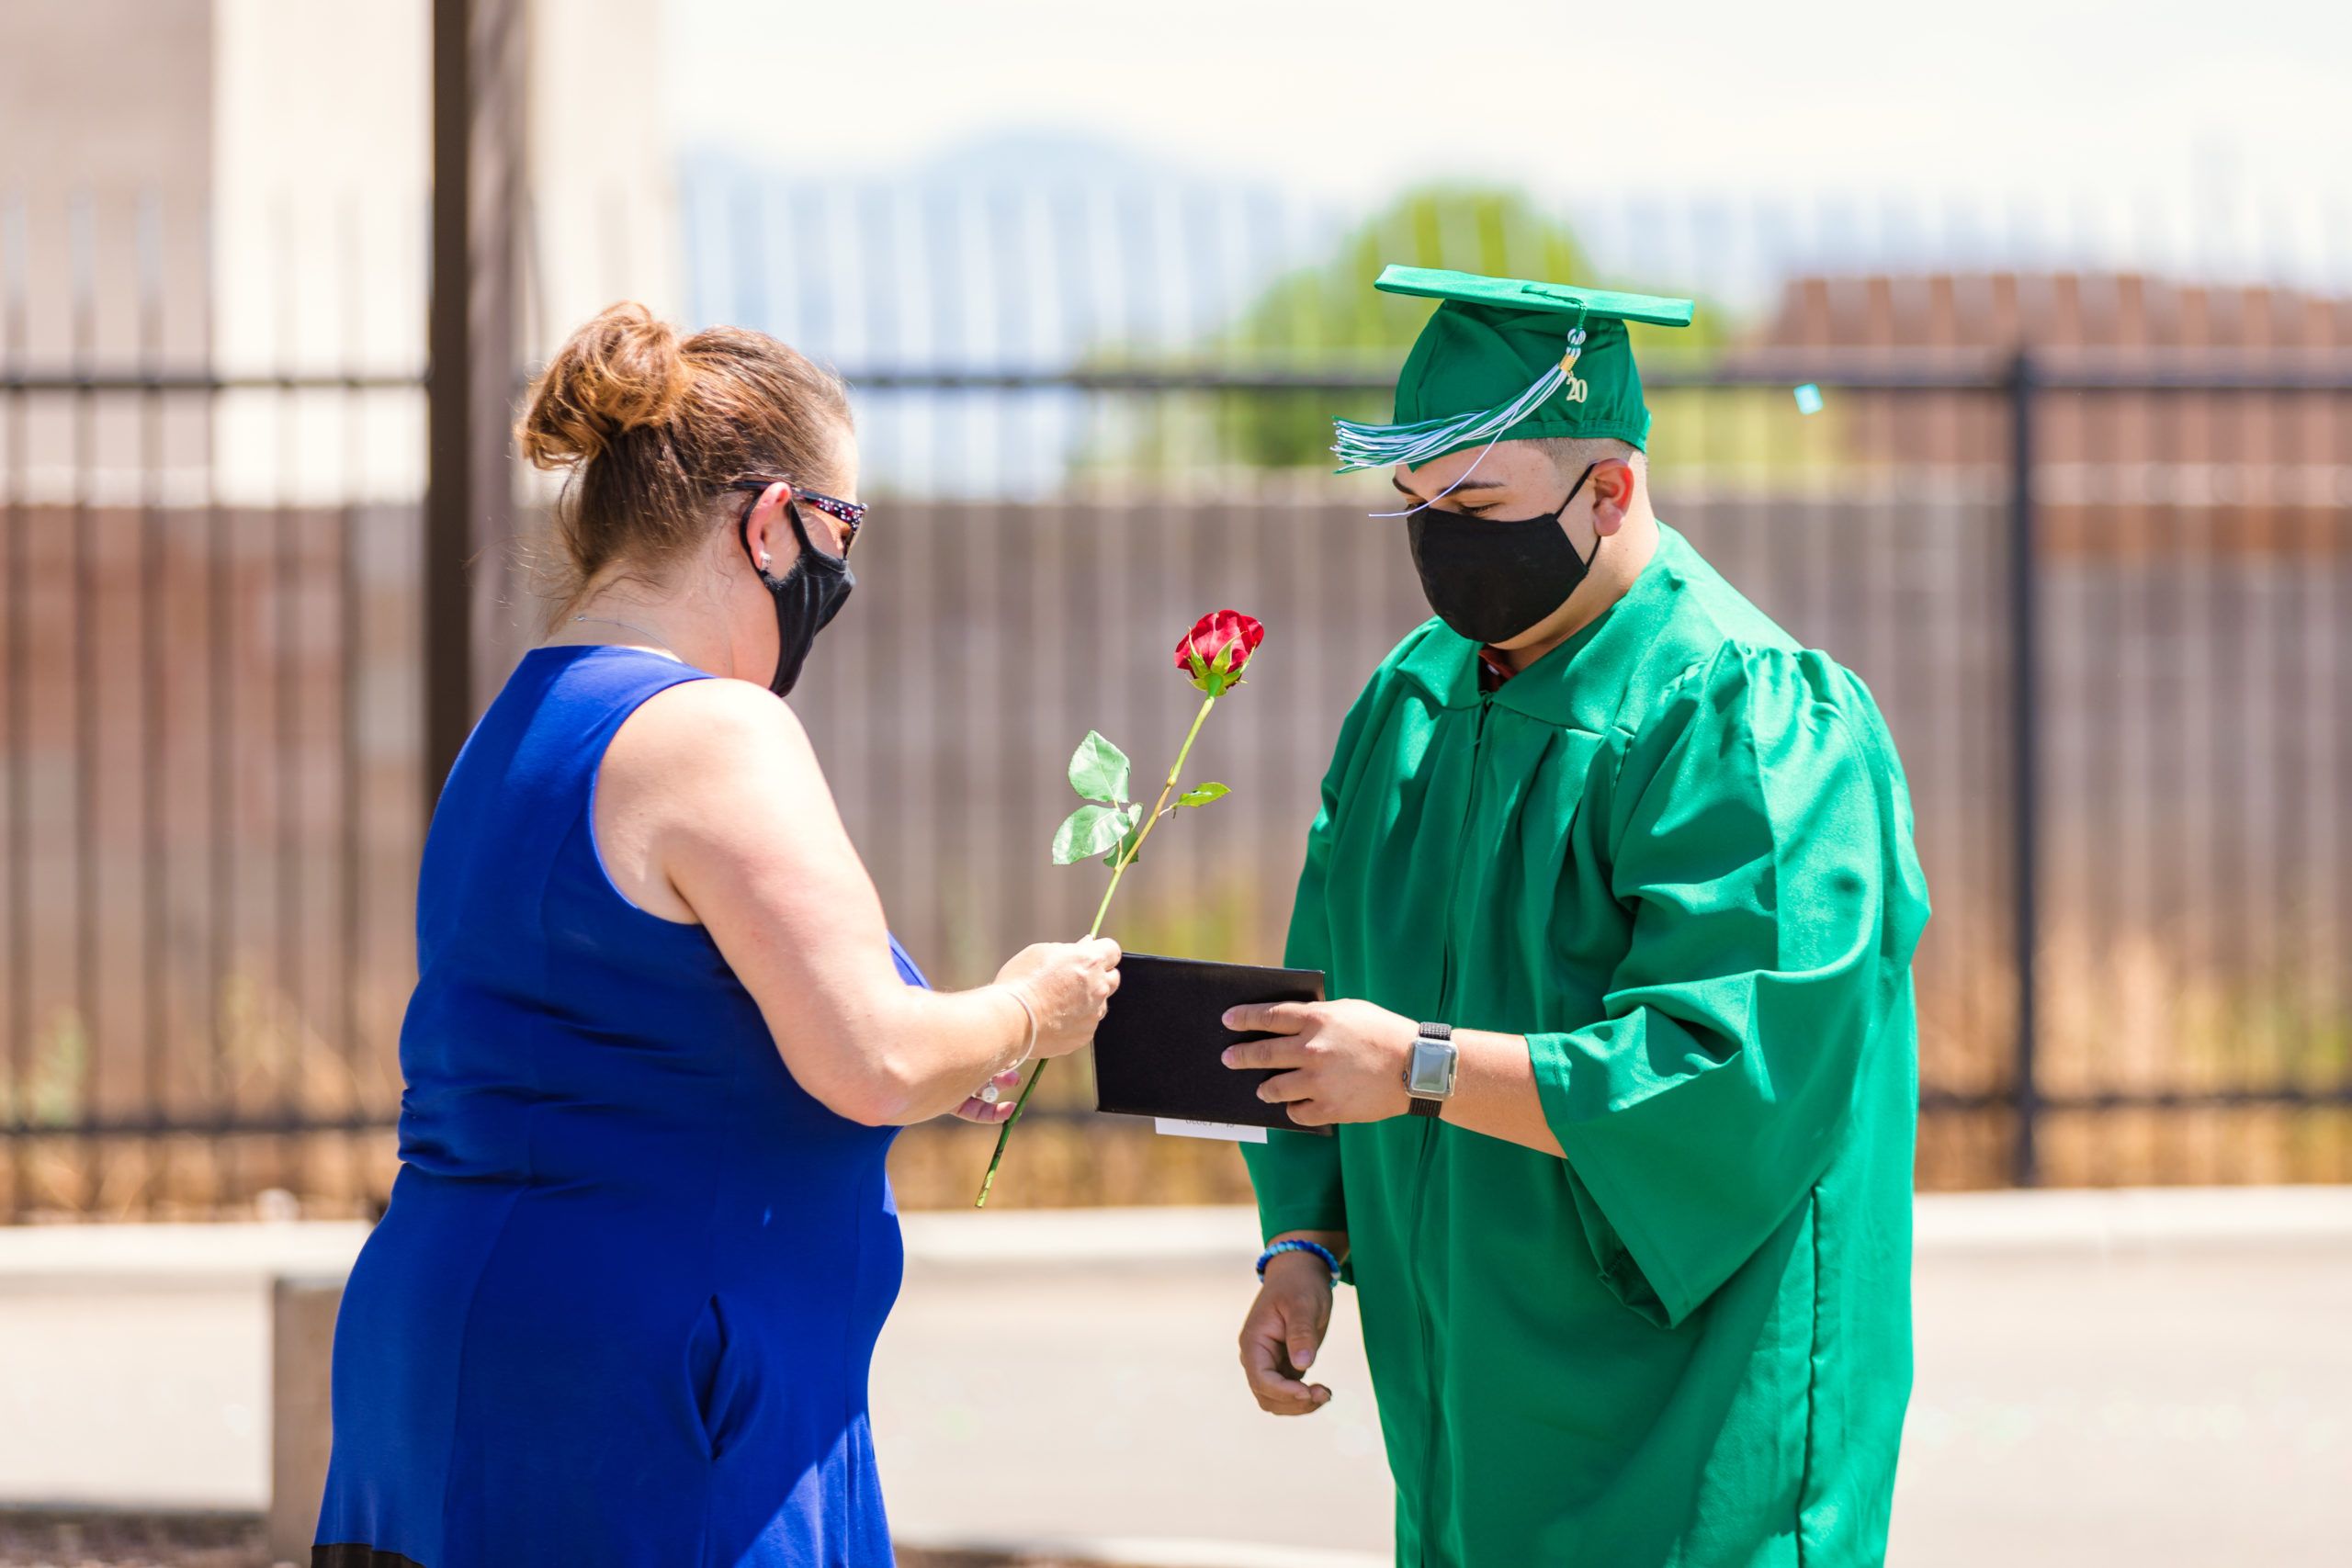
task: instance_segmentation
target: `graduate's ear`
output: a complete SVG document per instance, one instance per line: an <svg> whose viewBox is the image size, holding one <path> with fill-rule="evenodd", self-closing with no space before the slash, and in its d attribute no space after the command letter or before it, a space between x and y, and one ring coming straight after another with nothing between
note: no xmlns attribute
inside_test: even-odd
<svg viewBox="0 0 2352 1568"><path fill-rule="evenodd" d="M1636 483L1632 467L1621 458L1605 458L1595 465L1587 482L1593 494L1593 517L1596 535L1606 538L1619 530L1632 508Z"/></svg>

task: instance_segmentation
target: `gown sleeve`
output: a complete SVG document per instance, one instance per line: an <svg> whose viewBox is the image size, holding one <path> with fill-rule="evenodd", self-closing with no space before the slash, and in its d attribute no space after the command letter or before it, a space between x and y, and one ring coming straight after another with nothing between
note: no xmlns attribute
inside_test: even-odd
<svg viewBox="0 0 2352 1568"><path fill-rule="evenodd" d="M1631 1308L1665 1326L1679 1324L1760 1248L1819 1179L1843 1131L1881 1000L1885 827L1867 750L1841 709L1843 673L1817 655L1731 648L1676 684L1629 744L1610 812L1612 892L1634 912L1630 948L1612 974L1600 1021L1576 1031L1529 1036L1545 1119L1565 1151L1579 1216L1605 1282Z"/></svg>
<svg viewBox="0 0 2352 1568"><path fill-rule="evenodd" d="M1243 1153L1252 1181L1265 1239L1298 1230L1346 1231L1347 1220L1342 1190L1340 1137L1272 1130L1265 1144L1243 1145ZM1329 859L1341 784L1351 770L1380 681L1376 676L1345 716L1329 769L1322 782L1318 811L1309 830L1305 863L1295 894L1284 957L1286 966L1329 972L1331 947L1327 895Z"/></svg>

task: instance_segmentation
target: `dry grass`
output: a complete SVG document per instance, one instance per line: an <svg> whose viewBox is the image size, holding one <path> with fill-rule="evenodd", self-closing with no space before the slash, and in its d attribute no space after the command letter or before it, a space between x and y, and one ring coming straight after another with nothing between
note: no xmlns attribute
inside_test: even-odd
<svg viewBox="0 0 2352 1568"><path fill-rule="evenodd" d="M2098 940L2070 930L2046 948L2040 1080L2045 1095L2342 1082L2352 1068L2352 1029L2337 977L2318 971L2239 976L2195 958L2177 933L2129 930ZM390 1135L379 1133L74 1139L28 1135L0 1146L0 1212L35 1219L201 1219L297 1213L312 1217L364 1217L379 1210L396 1169ZM2044 1179L2063 1186L2352 1180L2352 1106L2049 1112L2040 1135ZM1016 1138L994 1201L1006 1207L1242 1202L1250 1196L1243 1164L1232 1145L1158 1136L1138 1120L1083 1116L1030 1121ZM243 980L223 988L223 1081L178 1085L177 1104L199 1090L252 1111L289 1106L323 1118L396 1109L399 1089L390 1051L346 1054L266 988ZM1999 1093L2009 1080L2014 990L1996 921L1941 909L1918 966L1923 1082L1948 1090ZM1922 1116L1917 1172L1923 1190L1998 1187L2009 1180L2013 1117L1998 1109L1935 1111ZM967 1207L987 1160L990 1134L957 1122L912 1128L899 1139L891 1168L903 1208ZM1263 953L1269 942L1247 897L1211 885L1176 910L1140 898L1128 919L1137 950ZM83 1115L79 1034L68 1019L51 1028L14 1102L36 1123ZM1081 1058L1057 1069L1038 1096L1037 1108L1082 1113L1093 1104L1091 1078ZM2308 951L2335 951L2317 932Z"/></svg>

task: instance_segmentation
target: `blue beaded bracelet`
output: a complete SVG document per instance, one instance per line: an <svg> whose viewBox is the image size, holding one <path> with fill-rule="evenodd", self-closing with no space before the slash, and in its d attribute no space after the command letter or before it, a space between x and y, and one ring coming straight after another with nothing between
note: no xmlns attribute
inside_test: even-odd
<svg viewBox="0 0 2352 1568"><path fill-rule="evenodd" d="M1287 1252L1307 1252L1317 1256L1330 1271L1332 1282L1337 1285L1341 1277L1340 1262L1330 1250L1317 1243L1300 1239L1290 1239L1272 1243L1258 1258L1256 1267L1257 1275L1262 1281L1268 1263L1277 1255Z"/></svg>

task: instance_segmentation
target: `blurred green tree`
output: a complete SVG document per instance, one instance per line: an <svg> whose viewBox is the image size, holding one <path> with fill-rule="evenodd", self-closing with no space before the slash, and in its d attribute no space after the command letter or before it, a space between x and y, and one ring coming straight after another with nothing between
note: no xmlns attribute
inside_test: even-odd
<svg viewBox="0 0 2352 1568"><path fill-rule="evenodd" d="M1436 302L1379 292L1372 284L1387 264L1439 267L1489 275L1617 286L1593 275L1588 255L1566 221L1546 215L1521 190L1458 183L1436 183L1409 189L1341 235L1329 258L1275 276L1222 328L1194 346L1197 362L1227 369L1360 370L1384 379L1396 371ZM1248 391L1171 394L1111 415L1086 444L1074 464L1081 471L1163 474L1233 468L1329 468L1332 418L1385 419L1393 402L1386 392ZM1724 343L1724 323L1702 305L1690 329L1631 326L1636 355L1701 355ZM1622 285L1641 291L1666 292L1672 285L1657 279L1634 279ZM1095 363L1135 356L1104 354Z"/></svg>
<svg viewBox="0 0 2352 1568"><path fill-rule="evenodd" d="M1585 255L1566 224L1545 217L1519 190L1439 183L1408 190L1344 235L1329 260L1278 276L1209 347L1224 362L1238 365L1357 367L1385 373L1399 364L1436 303L1430 300L1382 293L1371 286L1385 265L1439 267L1499 276L1573 280L1586 276ZM1332 416L1385 418L1390 399L1377 393L1336 400L1328 393L1232 393L1220 398L1214 419L1224 460L1258 468L1329 465Z"/></svg>

